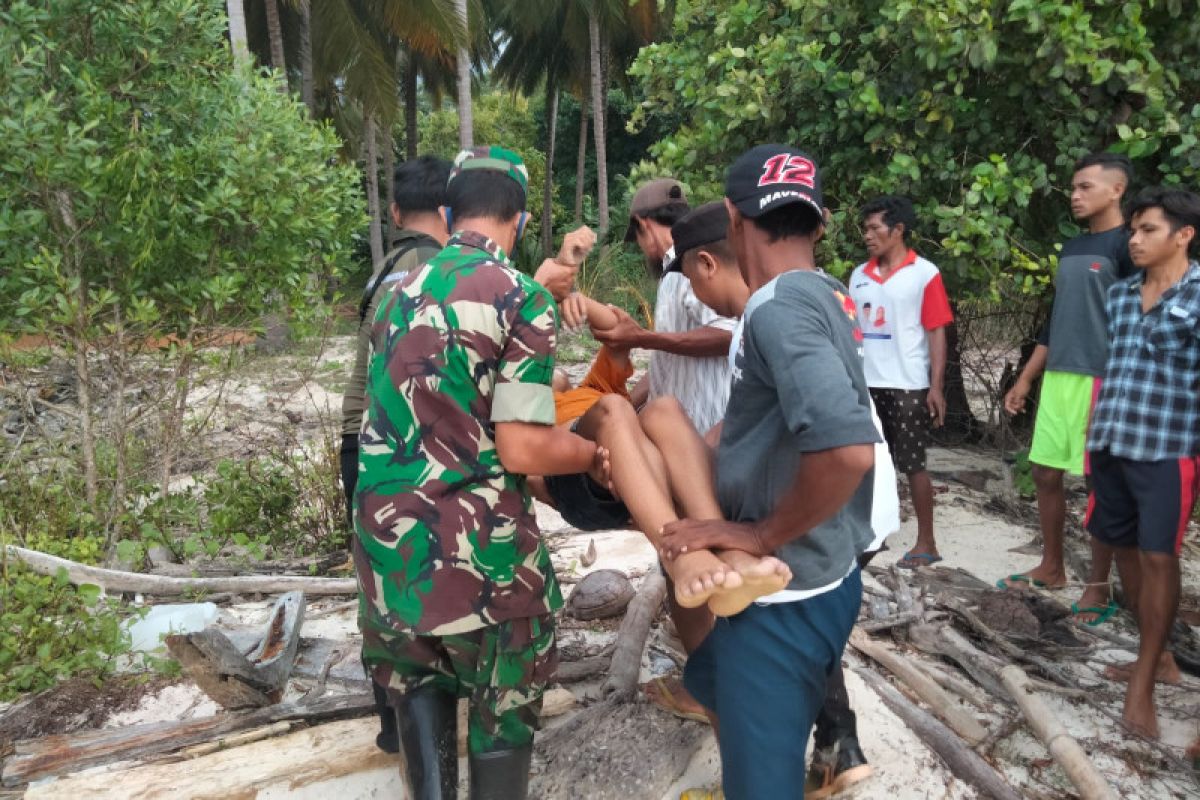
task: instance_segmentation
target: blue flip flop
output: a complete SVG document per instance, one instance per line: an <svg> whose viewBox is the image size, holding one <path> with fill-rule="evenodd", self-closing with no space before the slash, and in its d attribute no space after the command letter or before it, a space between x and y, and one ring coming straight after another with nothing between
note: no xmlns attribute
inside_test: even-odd
<svg viewBox="0 0 1200 800"><path fill-rule="evenodd" d="M1072 615L1076 616L1082 613L1091 613L1097 615L1096 619L1082 623L1088 626L1093 627L1098 626L1109 620L1119 609L1119 605L1114 601L1110 600L1105 607L1095 606L1079 607L1077 603L1072 603L1071 608Z"/></svg>
<svg viewBox="0 0 1200 800"><path fill-rule="evenodd" d="M896 562L896 565L905 569L915 569L921 566L929 566L943 560L941 556L931 554L906 552L900 560ZM921 561L925 562L923 564L917 563L903 563L906 562L919 562Z"/></svg>

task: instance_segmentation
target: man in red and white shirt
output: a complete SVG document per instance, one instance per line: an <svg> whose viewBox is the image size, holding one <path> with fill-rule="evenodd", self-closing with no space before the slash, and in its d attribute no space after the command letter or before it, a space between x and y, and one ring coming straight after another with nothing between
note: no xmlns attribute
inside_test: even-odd
<svg viewBox="0 0 1200 800"><path fill-rule="evenodd" d="M863 237L870 259L853 271L848 287L856 305L863 339L865 377L883 427L897 472L907 474L918 525L917 542L897 564L910 569L940 561L933 532L933 487L925 465L930 425L942 426L946 409L943 389L947 350L945 327L954 320L939 270L932 263L916 254L908 245L917 218L911 201L904 197L886 196L867 203L860 211Z"/></svg>

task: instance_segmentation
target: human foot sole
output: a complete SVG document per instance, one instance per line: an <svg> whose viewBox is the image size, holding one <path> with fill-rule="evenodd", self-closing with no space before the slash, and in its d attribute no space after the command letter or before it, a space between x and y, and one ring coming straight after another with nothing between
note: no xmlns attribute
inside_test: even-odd
<svg viewBox="0 0 1200 800"><path fill-rule="evenodd" d="M756 600L786 588L792 577L791 571L783 561L769 556L756 559L750 556L745 557L750 561L742 562L738 556L734 556L732 563L737 565L735 573L741 580L740 586L731 586L729 580L723 586L712 594L708 601L708 607L716 616L731 616L739 613Z"/></svg>

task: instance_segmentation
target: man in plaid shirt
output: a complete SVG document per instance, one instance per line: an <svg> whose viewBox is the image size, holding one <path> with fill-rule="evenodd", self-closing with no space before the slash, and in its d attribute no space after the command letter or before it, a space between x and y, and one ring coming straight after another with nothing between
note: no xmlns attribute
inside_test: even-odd
<svg viewBox="0 0 1200 800"><path fill-rule="evenodd" d="M1110 287L1107 303L1111 346L1087 444L1091 459L1092 483L1086 526L1093 537L1113 547L1128 603L1137 618L1141 641L1137 659L1133 664L1109 667L1106 673L1110 679L1128 681L1123 717L1127 728L1154 739L1159 735L1153 699L1155 681L1179 683L1182 677L1165 645L1177 609L1181 587L1179 556L1185 531L1200 489L1200 264L1196 260L1200 253L1200 196L1183 190L1158 188L1143 191L1130 207L1130 255L1141 272Z"/></svg>

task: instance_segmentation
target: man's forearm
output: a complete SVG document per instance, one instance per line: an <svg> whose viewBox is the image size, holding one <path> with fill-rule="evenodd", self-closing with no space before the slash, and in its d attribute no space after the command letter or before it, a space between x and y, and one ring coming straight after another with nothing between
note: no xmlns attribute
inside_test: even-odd
<svg viewBox="0 0 1200 800"><path fill-rule="evenodd" d="M859 444L805 454L791 486L769 517L755 525L755 532L765 552L770 553L792 540L805 535L815 527L833 516L849 501L874 463L875 447L871 444Z"/></svg>
<svg viewBox="0 0 1200 800"><path fill-rule="evenodd" d="M710 326L706 326L680 333L664 333L645 330L638 338L636 346L689 357L712 357L728 355L732 336L731 331Z"/></svg>
<svg viewBox="0 0 1200 800"><path fill-rule="evenodd" d="M947 358L947 339L945 326L929 332L930 370L930 387L939 391L944 390L944 383Z"/></svg>
<svg viewBox="0 0 1200 800"><path fill-rule="evenodd" d="M1048 349L1045 345L1037 344L1030 358L1026 364L1020 375L1020 379L1030 383L1037 379L1044 371L1048 355Z"/></svg>

